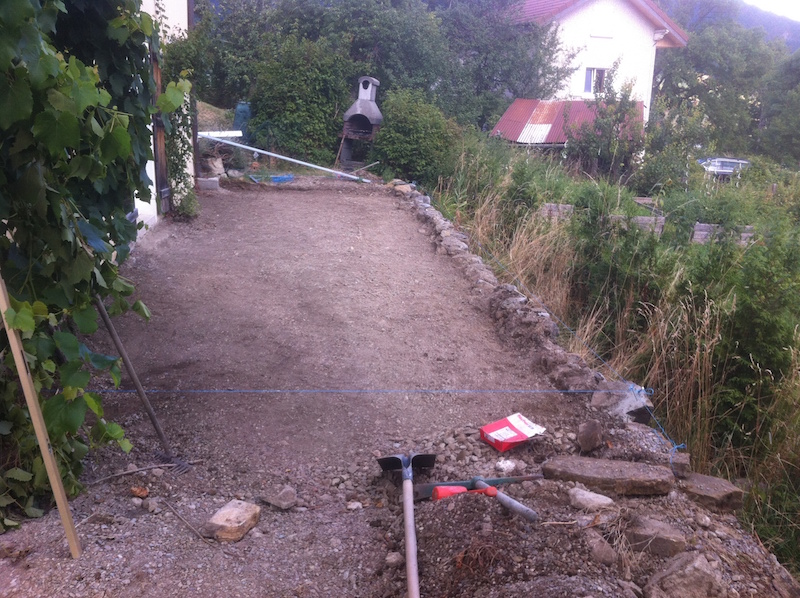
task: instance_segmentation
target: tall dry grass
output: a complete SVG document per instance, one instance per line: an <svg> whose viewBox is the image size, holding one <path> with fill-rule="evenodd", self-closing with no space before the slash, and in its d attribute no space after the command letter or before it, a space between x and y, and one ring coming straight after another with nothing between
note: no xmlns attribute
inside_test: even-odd
<svg viewBox="0 0 800 598"><path fill-rule="evenodd" d="M635 335L638 346L628 343L625 351L617 352L613 361L614 366L627 375L636 376L644 386L657 389L652 398L657 411L663 416L662 424L672 435L688 445L691 450L693 466L697 471L708 471L716 455L712 434L714 427L714 392L715 372L717 348L722 339L722 328L725 317L732 305L719 305L704 294L698 295L693 292L674 303L666 296L658 305L646 304L639 305L639 311L647 323L645 331Z"/></svg>

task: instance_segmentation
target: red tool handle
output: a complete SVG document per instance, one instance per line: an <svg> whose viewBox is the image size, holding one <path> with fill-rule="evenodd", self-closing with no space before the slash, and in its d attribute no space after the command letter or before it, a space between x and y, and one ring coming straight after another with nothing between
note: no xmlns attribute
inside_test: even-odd
<svg viewBox="0 0 800 598"><path fill-rule="evenodd" d="M457 494L465 493L482 494L492 497L497 496L497 488L491 486L485 489L469 490L464 486L438 486L433 488L431 499L434 500L439 500Z"/></svg>

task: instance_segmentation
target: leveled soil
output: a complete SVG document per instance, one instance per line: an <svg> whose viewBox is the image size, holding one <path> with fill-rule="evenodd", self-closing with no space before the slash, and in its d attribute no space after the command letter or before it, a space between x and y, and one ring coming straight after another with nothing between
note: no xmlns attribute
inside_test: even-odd
<svg viewBox="0 0 800 598"><path fill-rule="evenodd" d="M200 194L201 215L191 222L164 221L142 238L124 270L154 315L149 324L131 314L116 319L115 324L176 453L194 465L188 473L176 475L166 468L103 479L113 474L160 463L158 440L134 393L105 392L107 415L123 424L135 447L128 456L108 447L92 452L82 478L88 490L71 502L85 554L72 561L56 511L0 538L0 597L313 596L404 597L406 570L388 555L405 550L398 479L382 473L375 457L412 451L437 453L437 465L417 481L464 479L493 473L501 455L478 439L478 426L518 411L548 429L544 437L503 455L513 461L516 473L533 474L550 455L576 453L575 434L581 421L600 419L606 432L606 452L635 457L654 437L590 408L587 395L555 392L550 343L511 342L498 332L485 287L464 274L463 263L437 248L435 230L414 215L418 207L382 187L314 177L298 177L288 185L238 185ZM574 484L542 479L506 487L508 492L539 512L538 524L510 516L484 495L418 503L416 511L422 596L635 596L667 559L630 551L624 540L625 528L636 515L655 516L684 532L689 550L704 552L721 576L728 596L793 596L797 588L759 543L741 530L733 515L708 513L679 492L653 498L619 499L598 518L571 508L567 492ZM202 540L195 532L220 507L235 497L262 505L260 523L238 544ZM614 564L599 563L586 540L586 527L596 527L618 552ZM297 503L286 511L265 501L288 485L297 492ZM146 488L150 495L144 505L131 494L133 486ZM111 341L98 332L95 347L113 353Z"/></svg>

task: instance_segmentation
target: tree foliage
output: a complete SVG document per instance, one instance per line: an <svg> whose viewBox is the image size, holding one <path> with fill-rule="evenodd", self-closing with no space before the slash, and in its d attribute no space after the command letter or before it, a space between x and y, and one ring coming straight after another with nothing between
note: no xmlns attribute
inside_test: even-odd
<svg viewBox="0 0 800 598"><path fill-rule="evenodd" d="M777 160L795 165L800 161L800 140L796 134L800 127L800 51L782 60L770 77L765 87L761 120L760 146L763 152Z"/></svg>
<svg viewBox="0 0 800 598"><path fill-rule="evenodd" d="M691 35L686 48L659 54L655 83L658 97L666 98L672 106L693 105L702 110L707 123L709 140L717 152L734 154L750 152L754 147L759 123L761 97L767 77L780 51L778 46L766 42L763 30L748 30L735 23L730 22L719 26L706 28Z"/></svg>
<svg viewBox="0 0 800 598"><path fill-rule="evenodd" d="M288 35L273 50L275 60L263 64L258 76L256 90L252 97L253 118L251 122L251 133L262 147L269 146L292 155L321 163L332 163L336 157L337 135L341 130L342 116L351 102L349 81L356 77L359 70L351 60L325 39L314 42Z"/></svg>
<svg viewBox="0 0 800 598"><path fill-rule="evenodd" d="M581 169L592 177L600 175L614 181L632 174L644 146L642 112L639 105L632 97L632 86L626 82L618 92L614 89L615 67L608 72L604 84L604 89L596 94L591 106L594 116L594 120L566 130L568 156L579 164Z"/></svg>
<svg viewBox="0 0 800 598"><path fill-rule="evenodd" d="M193 69L193 80L199 99L226 108L241 100L252 100L254 122L269 132L271 147L293 153L314 151L318 156L327 156L342 123L316 123L313 119L343 114L347 107L333 79L340 76L351 100L359 75L375 76L380 82L380 95L398 89L413 89L463 124L482 126L499 116L509 102L509 95L550 95L570 70L552 59L561 52L555 28L514 24L509 17L512 2L457 2L445 7L417 0L343 0L325 4L310 0L278 0L272 3L243 0L219 0L213 8L209 0L202 0L199 27L184 40L176 40L167 50L167 60L180 69ZM305 66L289 48L301 48L310 53L312 75L303 73ZM305 113L302 117L284 114L289 108ZM323 79L327 81L319 90L312 86ZM332 136L323 137L323 129L331 128ZM309 84L306 90L292 88Z"/></svg>
<svg viewBox="0 0 800 598"><path fill-rule="evenodd" d="M515 1L471 0L455 0L437 11L450 49L448 69L436 89L438 100L447 113L456 116L461 123L482 126L497 120L510 103L508 98L549 98L557 91L561 84L573 71L568 65L573 56L561 48L556 25L518 24L513 19Z"/></svg>
<svg viewBox="0 0 800 598"><path fill-rule="evenodd" d="M118 267L127 257L138 228L125 215L132 208L134 195L149 199L149 181L143 169L151 155L149 123L156 108L150 103L155 88L150 70L148 42L153 43L154 25L149 15L139 12L139 0L43 0L10 0L0 3L0 153L0 270L11 295L12 308L6 315L11 325L19 331L55 453L68 493L80 489L77 477L90 442L113 440L129 451L130 445L119 426L104 419L101 396L86 389L94 372L107 371L118 384L120 373L118 358L94 352L77 334L89 335L97 329L97 316L92 303L97 296L107 299L113 312L127 311L133 286L119 275ZM0 335L0 531L15 523L11 513L17 507L29 515L38 514L36 501L46 496L49 486L18 381L6 334ZM83 425L88 412L93 412L91 431ZM133 310L148 316L146 307L137 301Z"/></svg>

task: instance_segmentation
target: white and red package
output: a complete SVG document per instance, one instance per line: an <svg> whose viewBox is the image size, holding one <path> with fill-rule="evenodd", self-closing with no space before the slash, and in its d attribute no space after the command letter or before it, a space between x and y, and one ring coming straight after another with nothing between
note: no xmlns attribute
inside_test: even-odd
<svg viewBox="0 0 800 598"><path fill-rule="evenodd" d="M486 425L480 428L480 436L485 441L501 452L505 452L537 435L544 433L545 428L534 423L519 413L515 413L509 416Z"/></svg>

